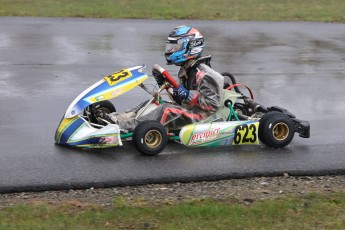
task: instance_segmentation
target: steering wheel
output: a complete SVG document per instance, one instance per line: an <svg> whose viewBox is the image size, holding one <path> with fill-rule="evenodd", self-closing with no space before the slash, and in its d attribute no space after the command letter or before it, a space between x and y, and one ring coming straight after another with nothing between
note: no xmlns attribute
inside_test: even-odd
<svg viewBox="0 0 345 230"><path fill-rule="evenodd" d="M166 79L170 85L171 84L174 88L178 88L179 86L177 82L175 80L170 74L168 71L164 70L164 72L162 74Z"/></svg>
<svg viewBox="0 0 345 230"><path fill-rule="evenodd" d="M160 66L156 64L155 66L154 64L154 68L160 72L162 74L169 84L175 88L178 88L179 86L179 85L175 80L169 73L169 72Z"/></svg>
<svg viewBox="0 0 345 230"><path fill-rule="evenodd" d="M179 85L171 75L163 68L158 65L156 65L153 67L157 70L163 75L165 79L172 87L177 88L179 87ZM146 105L139 110L136 116L136 119L141 115L150 104L150 103L154 101L154 100L157 101L159 100L159 96L160 91L164 89L168 91L169 85L167 88L167 85L162 85L157 94L158 96L158 97L154 96L153 96L151 100L148 101ZM169 92L168 95L173 102L174 100L170 94Z"/></svg>

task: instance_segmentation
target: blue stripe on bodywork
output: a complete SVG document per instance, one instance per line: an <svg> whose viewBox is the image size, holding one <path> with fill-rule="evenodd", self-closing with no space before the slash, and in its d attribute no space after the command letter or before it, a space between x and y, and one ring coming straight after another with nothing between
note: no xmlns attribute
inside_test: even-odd
<svg viewBox="0 0 345 230"><path fill-rule="evenodd" d="M69 125L64 131L63 129L62 135L61 133L59 144L63 144L64 145L69 144L68 141L71 137L76 131L77 130L86 123L85 120L79 117L79 118L75 120L70 124Z"/></svg>

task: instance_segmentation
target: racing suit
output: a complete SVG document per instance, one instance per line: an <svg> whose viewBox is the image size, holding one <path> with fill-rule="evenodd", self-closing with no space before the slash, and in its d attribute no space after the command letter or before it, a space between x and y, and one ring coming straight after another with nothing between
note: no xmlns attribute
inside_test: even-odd
<svg viewBox="0 0 345 230"><path fill-rule="evenodd" d="M164 103L148 114L135 119L136 113L143 107L145 103L143 103L125 114L112 113L108 115L111 120L115 121L120 127L122 129L133 131L137 124L142 121L149 120L156 120L169 129L176 130L188 124L198 122L217 112L222 107L222 93L224 81L224 77L210 67L210 61L211 57L208 56L197 59L188 60L180 69L178 75L180 82L189 92L188 97L184 100L174 97L176 103Z"/></svg>

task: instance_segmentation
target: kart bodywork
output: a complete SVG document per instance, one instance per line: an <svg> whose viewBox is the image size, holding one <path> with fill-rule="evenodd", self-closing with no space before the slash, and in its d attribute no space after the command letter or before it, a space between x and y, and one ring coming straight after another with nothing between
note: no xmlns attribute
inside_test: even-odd
<svg viewBox="0 0 345 230"><path fill-rule="evenodd" d="M300 120L285 109L276 106L264 107L253 100L251 91L251 97L245 96L238 88L239 84L235 83L232 75L226 73L222 74L231 78L233 84L225 86L223 92L223 107L215 114L200 122L187 125L179 130L168 130L157 121L146 121L139 124L132 133L122 129L116 124L111 124L96 114L101 110L107 113L115 112L115 107L108 101L138 86L147 90L143 83L149 76L142 72L143 65L121 70L105 77L84 91L71 103L63 117L56 131L55 138L56 143L62 145L89 148L105 148L123 145L122 141L131 139L138 150L147 155L155 155L162 151L169 140L174 140L191 147L237 145L249 144L256 145L262 143L271 147L278 148L284 147L290 143L296 131L301 137L310 138L310 127L309 122ZM138 112L137 117L144 115L156 108L158 103L164 103L159 96L160 91L177 85L173 78L164 70L163 74L168 82L161 87L157 93L153 93L153 98Z"/></svg>
<svg viewBox="0 0 345 230"><path fill-rule="evenodd" d="M121 146L122 144L119 125L114 124L110 124L103 126L91 122L85 114L84 111L87 107L95 103L111 99L117 97L139 85L149 77L145 73L141 72L142 66L135 67L119 71L105 77L84 91L70 104L59 125L55 135L55 140L58 144L70 146L90 148L104 148L116 146Z"/></svg>

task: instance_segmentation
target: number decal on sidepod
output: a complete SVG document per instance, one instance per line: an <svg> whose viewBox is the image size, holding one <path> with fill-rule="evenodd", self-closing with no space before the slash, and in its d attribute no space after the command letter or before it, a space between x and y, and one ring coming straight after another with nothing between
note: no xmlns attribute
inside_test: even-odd
<svg viewBox="0 0 345 230"><path fill-rule="evenodd" d="M123 69L108 76L104 77L106 81L107 81L110 86L112 86L132 76L131 72L129 70L125 69Z"/></svg>
<svg viewBox="0 0 345 230"><path fill-rule="evenodd" d="M258 127L258 123L254 123L250 124L238 125L235 130L234 143L235 144L237 145L242 144L258 144L258 137L257 133Z"/></svg>

